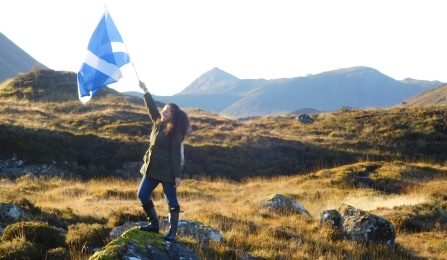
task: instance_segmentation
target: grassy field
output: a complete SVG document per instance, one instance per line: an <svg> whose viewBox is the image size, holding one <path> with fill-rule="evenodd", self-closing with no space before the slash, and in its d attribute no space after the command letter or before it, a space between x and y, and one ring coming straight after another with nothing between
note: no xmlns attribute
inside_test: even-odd
<svg viewBox="0 0 447 260"><path fill-rule="evenodd" d="M178 237L179 241L186 244L204 259L243 259L246 254L263 259L444 259L447 253L446 217L445 212L447 205L447 169L441 166L392 162L360 162L355 164L296 176L287 176L268 178L263 177L247 179L242 182L236 182L222 179L218 180L199 180L185 179L178 191L180 201L182 208L181 219L199 221L221 231L225 242L202 245L188 237ZM32 179L23 177L14 182L2 181L0 201L11 201L20 204L28 200L32 205L27 207L33 209L39 208L42 215L58 212L58 217L69 222L83 221L89 224L98 223L112 227L129 220L143 220L144 216L136 196L138 180L102 179L85 181L57 179ZM392 250L380 245L358 246L355 242L343 240L333 234L332 230L319 223L320 214L324 210L337 208L343 203L348 204L384 217L394 224L396 231L396 248ZM278 214L259 207L258 203L270 195L279 193L288 196L305 207L313 218L296 215ZM359 188L349 181L350 176L361 175L367 167L377 168L372 172L372 178L380 179L388 184L393 183L400 187L398 191L386 192L371 188ZM161 217L167 217L167 208L159 186L154 194L155 205ZM88 254L84 253L72 243L71 255L79 259L86 259ZM421 223L419 229L414 223ZM389 188L385 184L382 189Z"/></svg>
<svg viewBox="0 0 447 260"><path fill-rule="evenodd" d="M182 211L180 218L199 221L221 231L224 237L224 243L200 244L192 238L179 236L178 240L192 249L203 259L272 259L447 259L447 107L421 107L356 110L343 110L315 115L313 125L297 122L296 115L282 115L240 120L191 108L185 109L190 116L192 130L185 141L186 165L182 184L178 191ZM90 253L85 246L94 240L98 247L108 242L107 231L125 222L145 219L136 195L140 177L137 171L127 179L116 178L110 174L126 162L139 162L146 149L151 126L141 98L128 97L109 90L98 94L88 106L84 106L71 94L76 93L75 75L62 73L56 75L33 72L4 83L0 87L0 161L16 156L27 164L42 164L75 163L80 167L72 169L74 178L47 176L13 178L4 175L0 183L0 201L14 203L30 211L39 219L52 225L68 229L66 240L72 259L87 259ZM331 229L319 223L321 211L339 208L342 202L381 216L392 222L397 233L395 250L375 244L360 246L352 241L346 241ZM258 202L276 193L290 197L307 209L312 218L296 215L278 214L259 207ZM159 186L154 195L154 201L160 216L167 217L167 208ZM21 246L3 240L0 244L0 253ZM84 169L93 164L101 166L101 170L93 174ZM86 234L103 234L97 238ZM45 95L50 89L53 95Z"/></svg>

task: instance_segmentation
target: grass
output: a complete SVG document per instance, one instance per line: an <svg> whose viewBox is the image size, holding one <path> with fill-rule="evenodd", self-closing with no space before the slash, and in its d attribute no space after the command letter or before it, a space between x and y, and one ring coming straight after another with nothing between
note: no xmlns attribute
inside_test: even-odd
<svg viewBox="0 0 447 260"><path fill-rule="evenodd" d="M447 252L445 241L447 221L443 215L435 212L445 212L447 207L446 189L447 171L445 167L425 164L389 163L374 163L365 162L296 176L261 177L248 178L241 182L237 182L226 179L201 180L185 179L178 191L179 198L182 208L181 219L199 221L221 231L224 237L224 243L202 245L188 237L179 237L179 241L183 242L204 259L226 259L230 256L235 259L243 259L244 255L269 259L370 259L442 259ZM111 223L117 212L128 217L120 222L144 217L136 195L139 179L125 180L109 178L85 181L41 178L34 180L23 177L14 182L2 181L0 201L10 201L14 198L21 197L29 201L44 212L55 210L64 213L66 218L88 219L92 222ZM343 202L389 219L397 227L396 250L391 250L379 245L360 247L353 242L343 240L319 223L318 219L323 210L338 208ZM388 169L382 174L391 177L414 183L398 193L385 193L377 189L341 186L331 180L351 168L349 173L361 175L365 168L360 165L366 165L375 170ZM272 194L282 194L291 198L305 207L313 218L296 215L274 213L259 206L259 203ZM167 217L167 207L162 195L161 187L157 187L154 196L154 202L160 216ZM425 229L416 231L408 229L403 222L414 219L414 214L419 214L420 220L424 220L427 225ZM414 168L419 172L412 175Z"/></svg>
<svg viewBox="0 0 447 260"><path fill-rule="evenodd" d="M239 181L246 177L267 176L302 173L362 161L376 161L374 160L445 163L447 155L447 107L422 107L409 109L401 108L358 110L343 110L315 115L313 124L299 123L295 115L268 116L246 120L239 120L196 109L185 109L190 117L192 130L185 142L187 166L184 172L190 176L208 176L214 178L227 178ZM73 162L85 166L91 164L100 165L108 169L116 169L126 162L139 162L146 148L151 126L141 98L125 96L107 88L101 89L93 101L84 106L71 93L76 93L76 84L68 80L75 75L48 71L40 73L24 74L13 80L4 82L0 87L0 142L4 145L0 152L0 158L9 158L14 154L30 163ZM22 93L31 87L33 94L59 90L59 95L33 97ZM91 145L100 143L98 149ZM36 80L36 74L44 78ZM55 84L53 78L60 79ZM85 172L75 173L83 176Z"/></svg>

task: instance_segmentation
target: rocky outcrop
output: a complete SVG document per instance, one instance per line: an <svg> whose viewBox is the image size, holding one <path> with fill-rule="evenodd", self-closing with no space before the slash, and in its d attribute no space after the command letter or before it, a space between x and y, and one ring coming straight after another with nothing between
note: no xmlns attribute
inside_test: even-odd
<svg viewBox="0 0 447 260"><path fill-rule="evenodd" d="M201 259L188 248L182 244L174 241L165 241L163 237L164 235L160 233L156 233L141 231L136 227L135 227L126 231L120 236L98 251L88 259L93 260L105 259L109 260L134 259L146 260L153 259L168 260L172 259L199 260Z"/></svg>
<svg viewBox="0 0 447 260"><path fill-rule="evenodd" d="M138 226L147 224L138 222L128 222L123 225L115 228L110 232L110 237L115 239L94 254L90 259L151 259L192 259L201 259L183 244L173 241L173 242L164 240L164 234L142 231L138 230ZM205 244L211 242L223 242L223 237L220 231L214 229L201 223L196 221L180 220L179 224L177 237L183 236L190 237L198 241L199 244ZM170 223L166 220L160 222L160 229L167 229Z"/></svg>
<svg viewBox="0 0 447 260"><path fill-rule="evenodd" d="M200 243L217 242L223 242L223 237L220 231L212 228L212 227L204 225L203 223L196 221L183 220L179 220L178 233L177 231L178 236L182 236L191 237L196 240ZM127 222L123 225L115 228L111 231L110 236L112 238L117 238L121 236L126 231L140 225L145 225L148 223L142 222ZM169 228L169 223L167 219L160 222L160 228L161 230Z"/></svg>
<svg viewBox="0 0 447 260"><path fill-rule="evenodd" d="M363 244L367 244L370 242L374 242L386 245L390 247L394 247L394 242L396 235L393 224L387 220L381 217L365 211L356 208L349 205L343 204L336 210L327 210L321 213L320 222L324 222L328 223L333 227L339 229L343 235L345 239L353 240Z"/></svg>

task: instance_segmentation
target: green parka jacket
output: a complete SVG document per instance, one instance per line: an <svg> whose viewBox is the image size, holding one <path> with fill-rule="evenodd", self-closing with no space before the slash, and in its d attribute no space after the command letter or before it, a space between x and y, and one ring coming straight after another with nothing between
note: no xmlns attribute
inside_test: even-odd
<svg viewBox="0 0 447 260"><path fill-rule="evenodd" d="M166 123L159 122L161 115L157 108L155 103L150 93L146 93L143 97L152 122L152 129L150 137L150 145L143 158L143 164L140 170L140 173L149 177L159 180L175 184L175 178L180 177L181 171L181 147L184 137L180 131L171 132L170 134L166 135L164 131L166 127Z"/></svg>

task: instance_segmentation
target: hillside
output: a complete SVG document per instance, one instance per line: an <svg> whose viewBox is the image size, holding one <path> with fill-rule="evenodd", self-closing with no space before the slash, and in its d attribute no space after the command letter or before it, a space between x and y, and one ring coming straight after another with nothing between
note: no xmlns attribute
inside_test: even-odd
<svg viewBox="0 0 447 260"><path fill-rule="evenodd" d="M0 83L7 79L15 77L21 73L30 72L35 65L39 66L41 68L47 68L36 60L11 41L4 35L0 31L0 46L2 46L0 49Z"/></svg>
<svg viewBox="0 0 447 260"><path fill-rule="evenodd" d="M262 79L239 79L217 68L214 68L201 76L183 91L171 97L161 96L155 98L163 102L173 102L178 104L182 107L198 108L237 118L245 118L257 116L276 115L288 113L302 109L313 109L319 111L335 111L344 107L349 107L361 109L378 108L389 108L425 90L441 85L440 81L428 81L409 79L399 81L391 78L374 69L366 67L353 67L324 72L319 74L300 77L268 80Z"/></svg>
<svg viewBox="0 0 447 260"><path fill-rule="evenodd" d="M440 86L426 90L408 99L397 105L397 107L405 107L410 108L410 107L433 106L446 106L447 104L447 84L445 84Z"/></svg>
<svg viewBox="0 0 447 260"><path fill-rule="evenodd" d="M79 101L78 96L78 88L77 84L76 73L63 71L55 71L48 69L41 69L37 68L27 73L23 73L12 79L0 85L0 98L4 99L25 100L32 102L52 102L56 103L68 101ZM135 102L138 98L122 94L108 87L104 87L98 91L94 98L96 99L100 99L108 96L119 97L125 100L132 100Z"/></svg>
<svg viewBox="0 0 447 260"><path fill-rule="evenodd" d="M445 182L447 175L447 106L421 107L359 110L355 109L313 114L314 124L301 124L294 115L267 116L243 120L233 119L198 109L187 109L193 128L185 141L186 164L178 194L182 208L181 219L201 222L221 232L225 239L220 243L205 243L185 235L178 235L178 242L189 247L204 259L434 259L443 259L447 251L445 242L447 199ZM7 225L2 231L7 234L27 234L21 239L4 235L0 244L0 258L13 259L26 255L33 259L45 259L39 243L48 243L49 229L27 231L36 222L53 230L66 230L66 235L57 241L67 243L47 250L54 255L71 255L52 259L88 259L96 249L111 241L111 228L122 228L126 223L146 220L135 192L139 183L139 164L147 147L151 125L141 97L130 97L103 87L87 105L82 105L77 97L74 73L41 70L23 74L0 85L0 175L1 181L0 205L4 208L13 203L35 217ZM351 205L392 222L396 234L395 247L390 248L382 244L370 243L362 244L346 239L340 231L320 221L325 213L343 205ZM286 196L309 212L309 216L260 208L260 203L276 194ZM158 186L153 195L154 203L162 219L168 216L162 189ZM369 220L361 219L368 226Z"/></svg>
<svg viewBox="0 0 447 260"><path fill-rule="evenodd" d="M299 123L294 115L269 116L247 120L232 119L197 109L186 109L192 123L192 131L185 141L186 165L185 176L220 177L239 180L249 177L304 173L318 168L352 163L363 159L374 160L395 160L444 162L447 157L447 131L446 127L447 109L443 107L413 108L372 109L366 110L343 110L313 115L316 123L306 124ZM102 88L87 106L83 106L77 98L74 73L41 70L37 73L24 74L0 86L0 128L1 158L6 159L16 156L31 164L36 163L67 162L86 167L90 165L113 170L120 169L128 162L141 162L141 157L147 147L148 135L151 127L141 98L123 95L107 88ZM90 174L74 167L81 174Z"/></svg>

